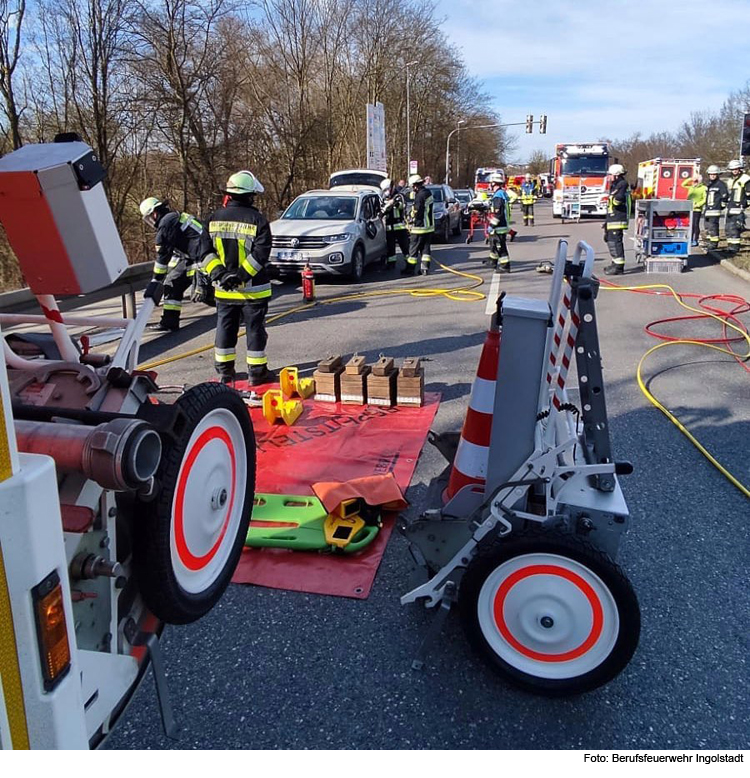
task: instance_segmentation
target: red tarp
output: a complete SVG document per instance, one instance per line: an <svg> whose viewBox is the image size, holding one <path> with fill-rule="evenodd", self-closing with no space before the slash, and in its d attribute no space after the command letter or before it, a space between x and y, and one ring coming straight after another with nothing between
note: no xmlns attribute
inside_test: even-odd
<svg viewBox="0 0 750 778"><path fill-rule="evenodd" d="M251 410L257 445L257 470L256 493L313 495L312 484L323 481L340 481L392 472L402 492L406 492L440 401L439 393L426 393L424 406L420 408L389 408L321 403L306 399L304 413L293 426L267 424L260 409ZM363 599L369 596L378 567L395 521L392 516L385 519L383 527L375 541L363 551L350 555L298 552L275 549L245 549L233 578L233 583L244 583L311 593L344 596Z"/></svg>

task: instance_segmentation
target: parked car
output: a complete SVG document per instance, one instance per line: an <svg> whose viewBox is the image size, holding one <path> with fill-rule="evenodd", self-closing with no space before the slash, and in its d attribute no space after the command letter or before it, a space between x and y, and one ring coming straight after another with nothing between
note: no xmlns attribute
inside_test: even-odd
<svg viewBox="0 0 750 778"><path fill-rule="evenodd" d="M474 200L475 195L472 189L457 189L453 191L461 207L461 221L462 227L469 227L470 217L468 208L469 204Z"/></svg>
<svg viewBox="0 0 750 778"><path fill-rule="evenodd" d="M339 187L333 190L311 190L297 197L271 226L273 238L269 263L282 275L299 273L308 263L315 274L349 275L355 281L361 280L366 265L386 259L386 241L384 225L380 215L380 197L368 185L347 188Z"/></svg>
<svg viewBox="0 0 750 778"><path fill-rule="evenodd" d="M435 238L444 242L449 242L451 235L460 235L462 228L462 222L461 207L451 187L442 183L441 185L427 185L433 197L434 204Z"/></svg>
<svg viewBox="0 0 750 778"><path fill-rule="evenodd" d="M387 173L380 171L361 169L353 169L334 172L329 178L329 189L356 186L369 186L379 191L380 184L387 177Z"/></svg>

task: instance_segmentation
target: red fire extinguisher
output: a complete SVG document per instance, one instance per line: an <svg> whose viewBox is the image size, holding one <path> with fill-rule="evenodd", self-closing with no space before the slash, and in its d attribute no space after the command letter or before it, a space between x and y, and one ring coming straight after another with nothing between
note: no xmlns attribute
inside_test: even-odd
<svg viewBox="0 0 750 778"><path fill-rule="evenodd" d="M302 280L302 284L303 300L306 302L311 302L315 300L315 291L314 274L309 264L306 264L301 274Z"/></svg>

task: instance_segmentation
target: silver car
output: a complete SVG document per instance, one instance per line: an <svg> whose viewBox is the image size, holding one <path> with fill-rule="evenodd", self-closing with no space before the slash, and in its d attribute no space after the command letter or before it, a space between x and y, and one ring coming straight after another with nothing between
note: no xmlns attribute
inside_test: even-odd
<svg viewBox="0 0 750 778"><path fill-rule="evenodd" d="M380 215L380 196L372 187L338 187L334 190L311 190L297 197L277 220L270 224L273 238L270 262L281 275L299 273L308 263L315 274L349 275L353 280L361 279L366 265L386 259L386 241L384 225Z"/></svg>

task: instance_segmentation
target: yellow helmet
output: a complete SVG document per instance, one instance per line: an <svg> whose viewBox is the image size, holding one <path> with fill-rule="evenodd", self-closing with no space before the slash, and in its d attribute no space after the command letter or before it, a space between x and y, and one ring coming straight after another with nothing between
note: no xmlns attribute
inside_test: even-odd
<svg viewBox="0 0 750 778"><path fill-rule="evenodd" d="M161 206L167 205L165 202L156 197L148 197L140 203L139 209L142 217L144 220L148 220L155 210Z"/></svg>
<svg viewBox="0 0 750 778"><path fill-rule="evenodd" d="M230 176L227 182L225 191L229 194L245 195L254 194L259 194L264 192L264 188L257 178L255 177L253 173L247 170L242 170Z"/></svg>

